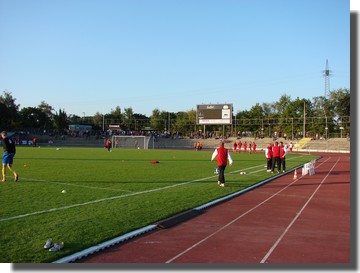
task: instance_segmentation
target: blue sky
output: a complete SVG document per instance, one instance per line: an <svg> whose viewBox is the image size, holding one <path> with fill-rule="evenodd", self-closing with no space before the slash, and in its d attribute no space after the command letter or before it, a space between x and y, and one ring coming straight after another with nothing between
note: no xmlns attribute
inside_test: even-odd
<svg viewBox="0 0 360 273"><path fill-rule="evenodd" d="M155 108L168 112L188 111L203 103L233 103L235 112L249 109L257 103L277 101L285 93L293 98L311 98L324 95L324 78L322 72L328 59L331 73L330 89L350 88L350 0L305 0L301 1L277 0L106 0L99 1L91 0L0 0L0 92L11 92L20 108L38 106L42 100L51 105L57 111L62 108L69 115L92 115L97 112L108 113L118 105L122 109L132 107L134 112L149 116Z"/></svg>

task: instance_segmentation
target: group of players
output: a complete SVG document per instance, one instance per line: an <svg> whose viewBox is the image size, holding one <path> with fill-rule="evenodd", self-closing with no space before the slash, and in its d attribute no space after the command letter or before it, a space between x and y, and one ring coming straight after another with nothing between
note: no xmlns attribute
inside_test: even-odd
<svg viewBox="0 0 360 273"><path fill-rule="evenodd" d="M237 142L234 142L233 147L233 152L241 152L242 147L243 149L243 151L246 152L253 153L251 152L256 152L256 148L257 146L255 142L251 142L250 140L248 144L246 140L243 144L240 140L237 144Z"/></svg>
<svg viewBox="0 0 360 273"><path fill-rule="evenodd" d="M194 149L197 151L202 150L203 144L201 142L197 142L195 143L194 144Z"/></svg>
<svg viewBox="0 0 360 273"><path fill-rule="evenodd" d="M287 145L284 145L284 143L275 141L274 143L269 143L265 150L265 155L267 162L267 172L275 173L274 172L275 166L277 169L277 173L280 173L282 168L282 172L286 172L286 156L288 153L289 149Z"/></svg>
<svg viewBox="0 0 360 273"><path fill-rule="evenodd" d="M265 156L267 161L266 170L268 172L274 173L275 168L277 168L277 173L284 172L286 171L286 163L285 159L287 154L289 150L292 151L293 144L291 142L289 146L284 144L281 140L281 142L276 141L273 143L269 143L265 150ZM224 147L224 141L221 141L219 147L215 149L212 155L211 160L212 162L216 157L217 161L218 184L223 188L225 184L225 179L224 172L228 162L231 167L233 162L229 150ZM234 142L233 147L233 152L241 152L241 147L243 146L244 151L247 152L247 142L241 143L241 141L238 143ZM249 146L249 153L256 152L256 142L251 143L250 141Z"/></svg>
<svg viewBox="0 0 360 273"><path fill-rule="evenodd" d="M286 166L285 159L289 149L292 150L292 142L289 147L282 142L275 141L274 143L269 143L265 150L265 155L267 162L267 172L273 173L276 166L278 173L286 171ZM234 142L233 147L233 152L240 152L243 147L243 151L251 153L256 152L256 148L257 146L255 142L251 142L251 140L248 144L246 140L243 144L240 140L239 142Z"/></svg>

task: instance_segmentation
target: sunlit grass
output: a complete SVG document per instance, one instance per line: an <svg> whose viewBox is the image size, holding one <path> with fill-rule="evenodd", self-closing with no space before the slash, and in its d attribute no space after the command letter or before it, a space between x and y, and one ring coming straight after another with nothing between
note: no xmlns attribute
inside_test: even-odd
<svg viewBox="0 0 360 273"><path fill-rule="evenodd" d="M265 171L265 159L263 153L249 154L232 154L234 165L226 169L226 187L222 188L217 185L217 176L213 173L217 163L210 161L212 151L152 150L118 149L110 153L101 148L67 148L43 147L39 148L27 147L18 147L14 163L14 167L20 175L20 182L12 182L8 172L8 181L0 184L0 228L1 232L0 243L0 262L49 262L133 230L158 221L167 217L245 188L268 178L272 175ZM294 154L287 157L287 168L289 169L314 159L314 156ZM65 243L64 249L60 252L52 253L43 249L43 245L48 238ZM238 171L246 171L248 175L240 175ZM159 164L149 164L155 160Z"/></svg>

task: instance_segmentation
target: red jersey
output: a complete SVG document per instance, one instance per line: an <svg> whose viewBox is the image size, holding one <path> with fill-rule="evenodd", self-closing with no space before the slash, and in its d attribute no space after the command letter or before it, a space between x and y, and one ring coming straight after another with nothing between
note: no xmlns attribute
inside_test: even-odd
<svg viewBox="0 0 360 273"><path fill-rule="evenodd" d="M275 145L272 147L272 151L273 157L279 157L280 155L280 147L279 145Z"/></svg>
<svg viewBox="0 0 360 273"><path fill-rule="evenodd" d="M272 157L272 147L270 146L268 146L265 151L265 155L267 159L271 159Z"/></svg>
<svg viewBox="0 0 360 273"><path fill-rule="evenodd" d="M111 145L111 141L110 140L106 140L105 148L106 147L110 147Z"/></svg>
<svg viewBox="0 0 360 273"><path fill-rule="evenodd" d="M220 148L215 149L215 150L212 156L211 160L213 160L216 156L217 160L217 165L220 166L225 166L227 165L227 161L229 160L229 164L231 165L233 161L229 153L228 149L227 149L222 146L218 147Z"/></svg>
<svg viewBox="0 0 360 273"><path fill-rule="evenodd" d="M286 154L286 148L283 146L281 146L280 149L280 158L285 158Z"/></svg>
<svg viewBox="0 0 360 273"><path fill-rule="evenodd" d="M217 154L218 152L217 159L217 165L220 166L225 166L227 165L227 161L228 151L227 149L221 146L222 147L217 148Z"/></svg>

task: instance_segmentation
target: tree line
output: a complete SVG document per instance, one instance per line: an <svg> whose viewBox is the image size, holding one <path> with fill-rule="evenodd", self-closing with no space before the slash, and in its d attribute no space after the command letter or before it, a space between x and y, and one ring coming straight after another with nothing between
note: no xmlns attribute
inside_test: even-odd
<svg viewBox="0 0 360 273"><path fill-rule="evenodd" d="M233 114L233 121L231 125L210 125L204 126L196 125L196 110L176 112L161 111L157 108L152 111L152 115L148 116L138 113L134 113L131 107L122 109L118 105L108 113L104 115L98 112L92 116L82 117L75 115L68 115L64 109L56 110L43 100L38 106L20 108L11 92L4 91L0 98L0 129L11 131L26 131L34 134L46 131L53 131L64 134L70 124L91 125L94 130L106 131L111 124L120 125L121 130L137 132L147 130L166 132L170 135L174 133L186 136L205 131L209 132L228 133L254 132L253 134L264 136L273 136L274 132L281 132L290 137L302 137L304 133L311 136L318 135L326 137L345 135L350 135L350 90L345 88L331 91L328 96L319 96L311 99L299 98L292 99L289 95L284 94L276 102L269 102L257 103L248 110L239 111Z"/></svg>

